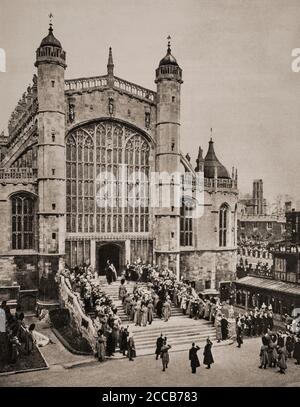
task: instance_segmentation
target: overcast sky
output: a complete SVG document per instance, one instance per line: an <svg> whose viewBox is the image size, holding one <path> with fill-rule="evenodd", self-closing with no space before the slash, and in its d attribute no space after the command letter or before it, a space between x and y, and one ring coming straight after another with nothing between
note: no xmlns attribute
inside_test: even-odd
<svg viewBox="0 0 300 407"><path fill-rule="evenodd" d="M166 52L166 36L172 35L172 52L183 70L181 131L181 143L184 154L189 152L194 160L200 144L206 153L212 126L216 153L221 162L231 171L231 166L237 166L239 174L239 187L242 192L252 191L252 179L263 178L266 197L270 199L278 194L290 194L300 199L299 179L300 175L300 143L299 139L300 119L300 74L291 71L292 49L300 47L300 0L97 0L0 0L0 48L6 49L7 73L0 73L0 129L7 127L8 119L18 100L32 79L36 49L47 32L50 11L54 16L54 31L67 53L67 65L66 78L106 74L108 47L112 45L115 68L115 74L125 79L155 90L154 77L156 67Z"/></svg>

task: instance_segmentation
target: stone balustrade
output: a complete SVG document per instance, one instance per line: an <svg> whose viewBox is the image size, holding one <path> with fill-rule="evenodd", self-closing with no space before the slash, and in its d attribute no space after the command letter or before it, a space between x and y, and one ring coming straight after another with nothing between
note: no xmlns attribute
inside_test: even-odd
<svg viewBox="0 0 300 407"><path fill-rule="evenodd" d="M156 94L152 91L117 77L110 78L106 75L104 76L100 76L87 78L71 79L65 81L65 91L68 92L91 90L94 90L98 88L107 88L109 85L109 79L111 79L112 88L123 91L136 97L149 100L154 102Z"/></svg>
<svg viewBox="0 0 300 407"><path fill-rule="evenodd" d="M104 87L107 87L108 82L107 81L107 76L99 76L97 77L83 78L67 80L65 82L65 91L79 91Z"/></svg>
<svg viewBox="0 0 300 407"><path fill-rule="evenodd" d="M217 188L217 189L221 188L228 189L237 189L237 181L232 179L222 179L208 178L204 178L204 187L210 189L210 188L213 189Z"/></svg>
<svg viewBox="0 0 300 407"><path fill-rule="evenodd" d="M60 275L59 280L59 284L60 302L63 307L68 309L71 317L72 321L85 339L89 342L93 350L95 350L96 344L97 333L92 320L89 316L86 315L82 308L78 298L74 293L69 287L67 282L68 280L62 275Z"/></svg>
<svg viewBox="0 0 300 407"><path fill-rule="evenodd" d="M21 168L12 167L8 168L0 168L0 181L3 181L2 180L6 182L12 181L19 180L22 182L22 180L27 181L35 181L37 178L37 169L35 168Z"/></svg>
<svg viewBox="0 0 300 407"><path fill-rule="evenodd" d="M117 77L114 77L114 87L118 89L120 89L135 96L153 101L154 103L156 94L152 91L137 85L124 80Z"/></svg>

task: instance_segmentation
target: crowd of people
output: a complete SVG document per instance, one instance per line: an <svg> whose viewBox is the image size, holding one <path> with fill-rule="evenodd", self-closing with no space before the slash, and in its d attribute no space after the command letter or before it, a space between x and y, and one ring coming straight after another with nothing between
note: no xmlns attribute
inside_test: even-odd
<svg viewBox="0 0 300 407"><path fill-rule="evenodd" d="M40 333L35 330L35 324L26 325L24 318L25 318L24 313L19 305L17 305L15 313L13 315L7 301L3 300L1 304L0 311L0 315L3 326L1 330L1 351L2 361L6 364L12 365L16 363L21 355L29 356L32 352L35 345L40 346L44 346L52 341L46 336Z"/></svg>
<svg viewBox="0 0 300 407"><path fill-rule="evenodd" d="M243 336L251 337L260 336L262 339L262 343L259 354L260 362L259 368L274 368L278 367L280 373L284 374L287 368L287 359L292 357L296 359L295 364L300 364L300 332L295 333L288 318L286 319L285 329L275 331L273 316L272 305L267 306L263 303L260 309L256 308L252 311L238 314L236 318L236 333L237 347L240 348L243 343Z"/></svg>
<svg viewBox="0 0 300 407"><path fill-rule="evenodd" d="M287 367L287 359L292 358L296 359L295 364L300 365L300 339L299 335L292 334L286 331L285 332L280 330L275 333L269 330L266 334L262 336L262 343L259 354L260 359L260 363L259 368L267 369L267 367L274 368L278 367L280 373L285 374Z"/></svg>
<svg viewBox="0 0 300 407"><path fill-rule="evenodd" d="M126 273L122 276L119 288L119 298L123 301L124 308L129 320L134 322L137 326L145 326L152 323L154 314L165 321L168 321L172 312L172 304L182 310L183 314L188 316L193 319L204 319L212 323L216 328L218 342L229 338L229 325L234 313L233 308L226 303L221 303L219 299L198 294L188 281L178 281L172 271L166 268L146 265L147 273L143 275L148 284L141 285L135 284L132 294L128 293L125 282L126 278ZM138 263L134 263L128 267L132 270L136 267L144 267Z"/></svg>
<svg viewBox="0 0 300 407"><path fill-rule="evenodd" d="M241 257L239 262L236 267L237 274L237 278L241 278L251 274L254 275L264 277L272 277L273 273L273 269L271 265L269 263L265 262L259 261L255 264L249 263L246 257L245 260Z"/></svg>
<svg viewBox="0 0 300 407"><path fill-rule="evenodd" d="M238 247L238 252L241 252L246 249L248 250L264 252L264 253L268 253L269 252L268 247L269 249L269 240L253 239L245 237L241 237L239 238Z"/></svg>
<svg viewBox="0 0 300 407"><path fill-rule="evenodd" d="M274 320L272 308L271 304L268 307L263 303L259 310L256 306L254 311L250 310L243 313L239 313L236 319L236 328L241 330L243 336L244 335L250 337L265 335L269 330L272 331L274 326Z"/></svg>
<svg viewBox="0 0 300 407"><path fill-rule="evenodd" d="M83 266L70 269L66 269L60 272L57 276L62 275L66 278L66 283L77 297L79 303L86 314L90 314L93 319L94 326L97 332L96 344L97 358L101 361L105 360L106 356L113 356L118 346L121 351L124 347L124 332L127 336L127 329L123 327L121 319L117 314L117 308L110 297L103 290L95 272L91 266Z"/></svg>

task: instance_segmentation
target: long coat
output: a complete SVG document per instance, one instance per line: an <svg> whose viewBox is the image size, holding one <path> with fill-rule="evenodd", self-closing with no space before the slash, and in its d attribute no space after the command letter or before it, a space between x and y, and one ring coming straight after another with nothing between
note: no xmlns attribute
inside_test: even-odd
<svg viewBox="0 0 300 407"><path fill-rule="evenodd" d="M160 355L161 353L161 349L163 345L164 341L163 337L159 337L158 339L157 337L156 345L156 349L155 353L156 355Z"/></svg>
<svg viewBox="0 0 300 407"><path fill-rule="evenodd" d="M147 325L148 315L148 307L145 305L143 305L141 309L141 322L142 326L146 326Z"/></svg>
<svg viewBox="0 0 300 407"><path fill-rule="evenodd" d="M149 324L151 324L153 320L153 313L154 307L153 303L149 303L147 307L148 309L148 320Z"/></svg>
<svg viewBox="0 0 300 407"><path fill-rule="evenodd" d="M134 308L134 323L137 325L141 325L142 316L141 309L141 305L138 301Z"/></svg>
<svg viewBox="0 0 300 407"><path fill-rule="evenodd" d="M277 362L278 358L277 345L273 340L271 340L268 346L269 346L268 350L268 354L269 362L270 364L276 362Z"/></svg>
<svg viewBox="0 0 300 407"><path fill-rule="evenodd" d="M260 351L260 360L261 366L267 365L269 361L268 356L268 346L266 345L262 345Z"/></svg>
<svg viewBox="0 0 300 407"><path fill-rule="evenodd" d="M278 362L278 366L281 370L285 370L287 369L287 365L286 361L287 357L287 353L285 349L284 348L280 348L278 352L279 353Z"/></svg>
<svg viewBox="0 0 300 407"><path fill-rule="evenodd" d="M119 287L119 299L123 301L127 293L127 289L125 285L123 284L122 283Z"/></svg>
<svg viewBox="0 0 300 407"><path fill-rule="evenodd" d="M189 351L189 359L191 363L191 367L194 368L196 368L200 366L199 357L198 359L197 351L200 349L197 345L196 347L192 347Z"/></svg>
<svg viewBox="0 0 300 407"><path fill-rule="evenodd" d="M161 349L161 356L163 365L166 364L168 364L170 359L169 354L169 352L168 352L171 347L170 345L163 345Z"/></svg>
<svg viewBox="0 0 300 407"><path fill-rule="evenodd" d="M167 322L171 315L171 304L167 301L165 301L163 305L163 312L164 320Z"/></svg>
<svg viewBox="0 0 300 407"><path fill-rule="evenodd" d="M204 352L203 351L204 358L203 362L205 365L209 365L213 363L214 363L214 361L211 350L212 344L213 343L209 343L205 345Z"/></svg>
<svg viewBox="0 0 300 407"><path fill-rule="evenodd" d="M228 335L228 323L227 319L223 318L221 320L221 328L222 338L223 340L227 339Z"/></svg>
<svg viewBox="0 0 300 407"><path fill-rule="evenodd" d="M104 361L106 356L105 347L105 340L104 335L102 335L97 338L96 347L96 355L99 361Z"/></svg>
<svg viewBox="0 0 300 407"><path fill-rule="evenodd" d="M300 341L296 342L294 347L293 358L297 360L299 363L300 361L300 342L298 342Z"/></svg>
<svg viewBox="0 0 300 407"><path fill-rule="evenodd" d="M131 359L135 357L136 357L136 353L134 339L131 337L128 338L127 347L128 349L127 356L130 360Z"/></svg>

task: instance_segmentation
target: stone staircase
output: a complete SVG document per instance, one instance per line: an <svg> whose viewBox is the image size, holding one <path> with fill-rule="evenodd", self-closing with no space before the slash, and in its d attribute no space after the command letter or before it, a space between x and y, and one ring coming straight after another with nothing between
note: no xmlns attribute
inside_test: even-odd
<svg viewBox="0 0 300 407"><path fill-rule="evenodd" d="M137 356L154 354L156 345L156 339L161 333L168 338L168 343L172 346L171 351L188 350L191 346L194 341L202 350L208 335L212 341L216 341L216 332L214 327L207 320L195 320L183 315L181 310L172 304L172 311L171 318L166 322L156 317L150 326L142 327L136 326L133 322L128 320L128 318L124 311L122 304L118 297L118 293L120 282L117 281L108 286L105 278L99 277L101 285L106 294L110 296L117 308L117 312L122 320L124 325L129 326L129 330L133 333L137 352ZM132 293L134 284L131 282L127 282L126 285L128 293ZM139 283L139 286L146 286L146 283Z"/></svg>

